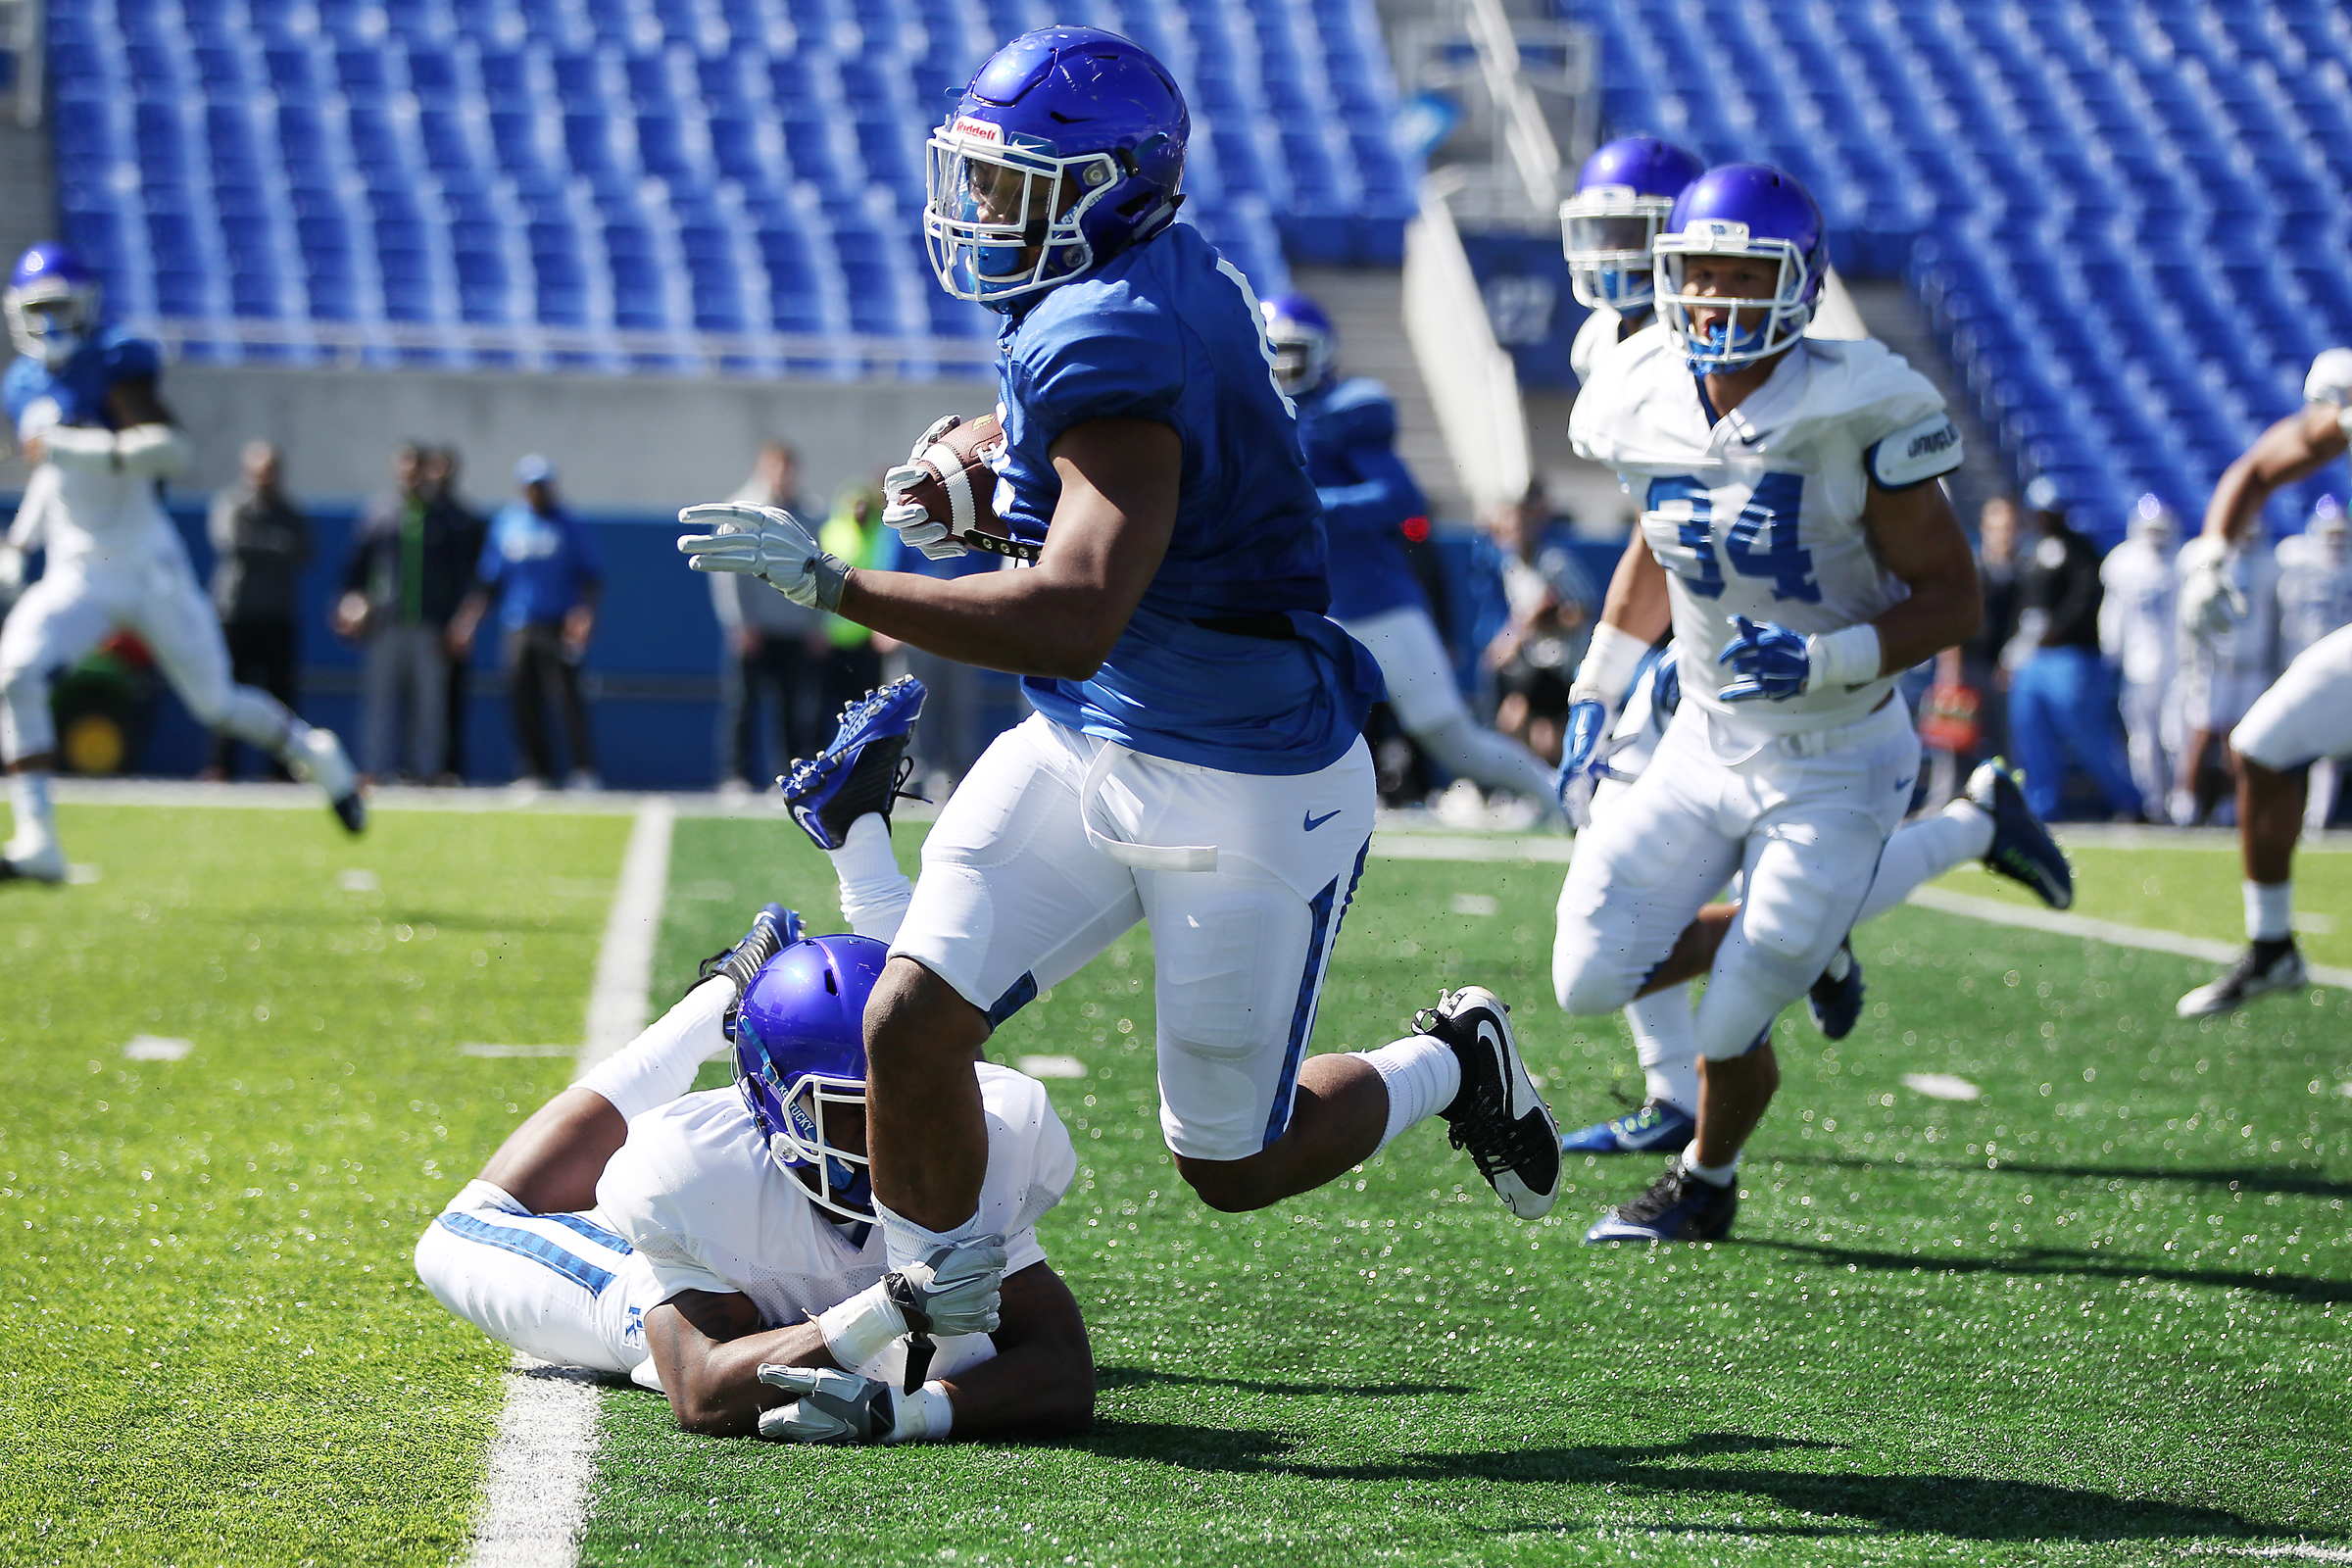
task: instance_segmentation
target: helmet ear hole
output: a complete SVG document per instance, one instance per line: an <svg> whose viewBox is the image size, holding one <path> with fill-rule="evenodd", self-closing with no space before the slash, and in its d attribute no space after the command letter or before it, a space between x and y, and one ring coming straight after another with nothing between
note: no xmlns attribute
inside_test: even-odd
<svg viewBox="0 0 2352 1568"><path fill-rule="evenodd" d="M838 996L840 993L837 979L829 967L824 974L824 982L827 992L832 995Z"/></svg>

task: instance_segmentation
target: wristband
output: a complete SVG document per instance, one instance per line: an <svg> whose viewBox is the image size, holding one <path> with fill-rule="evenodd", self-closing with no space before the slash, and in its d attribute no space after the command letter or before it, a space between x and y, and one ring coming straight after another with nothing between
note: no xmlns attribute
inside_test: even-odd
<svg viewBox="0 0 2352 1568"><path fill-rule="evenodd" d="M1880 677L1883 654L1880 636L1875 626L1866 623L1826 634L1816 634L1805 639L1810 671L1802 690L1807 694L1823 691L1839 691L1868 684Z"/></svg>
<svg viewBox="0 0 2352 1568"><path fill-rule="evenodd" d="M1642 658L1647 654L1650 645L1604 620L1595 626L1585 658L1576 674L1572 702L1581 693L1601 702L1612 710L1620 705L1631 686Z"/></svg>
<svg viewBox="0 0 2352 1568"><path fill-rule="evenodd" d="M879 1283L815 1316L814 1320L838 1367L853 1369L872 1360L908 1331L900 1308L889 1298L886 1283Z"/></svg>
<svg viewBox="0 0 2352 1568"><path fill-rule="evenodd" d="M935 1380L926 1383L912 1395L892 1390L894 1424L885 1444L918 1441L943 1441L948 1437L953 1425L953 1408L946 1387L942 1382Z"/></svg>

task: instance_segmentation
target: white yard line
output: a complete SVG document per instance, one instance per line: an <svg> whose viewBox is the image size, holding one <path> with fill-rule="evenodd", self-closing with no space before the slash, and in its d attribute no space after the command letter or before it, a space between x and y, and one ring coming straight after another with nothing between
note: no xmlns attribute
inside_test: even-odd
<svg viewBox="0 0 2352 1568"><path fill-rule="evenodd" d="M1915 889L1908 902L1939 912L2227 964L2235 961L2243 946L2047 909L2030 907L1932 887ZM2336 987L2352 987L2352 970L2311 963L2307 969L2314 982Z"/></svg>
<svg viewBox="0 0 2352 1568"><path fill-rule="evenodd" d="M486 1497L470 1560L475 1568L571 1568L594 1462L599 1407L596 1388L586 1375L554 1368L517 1354L489 1461ZM665 797L647 797L638 807L600 953L586 1018L586 1039L577 1058L583 1070L626 1045L644 1026L657 938L666 886L674 808Z"/></svg>

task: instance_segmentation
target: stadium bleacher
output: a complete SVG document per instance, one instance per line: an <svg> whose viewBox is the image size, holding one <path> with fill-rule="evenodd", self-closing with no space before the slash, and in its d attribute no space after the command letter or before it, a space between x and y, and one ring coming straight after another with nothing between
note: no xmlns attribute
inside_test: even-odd
<svg viewBox="0 0 2352 1568"><path fill-rule="evenodd" d="M2021 474L2049 473L2093 532L2116 538L2132 499L2149 490L2195 514L2222 469L2265 425L2295 407L2313 355L2352 339L2352 17L2331 0L2234 6L2208 0L2078 0L2023 7L2004 0L1560 0L1561 14L1601 37L1605 122L1613 134L1647 130L1686 142L1710 162L1758 158L1796 172L1822 200L1843 272L1909 278L2009 461ZM2269 514L2274 530L2293 531L2334 473L2281 492Z"/></svg>
<svg viewBox="0 0 2352 1568"><path fill-rule="evenodd" d="M391 0L390 5L280 0L54 0L49 24L59 183L67 236L99 270L121 315L170 323L191 357L307 359L357 341L368 363L459 368L528 363L611 370L658 367L696 344L737 343L748 367L780 344L905 344L904 372L957 365L924 351L963 343L967 369L983 359L994 318L937 289L921 248L922 142L954 91L1003 39L1050 20L1087 21L1137 36L1176 71L1196 116L1187 213L1264 290L1285 284L1285 251L1316 262L1396 258L1414 184L1386 131L1396 99L1376 23L1363 0L1200 0L1177 10L1104 0L1047 12L1025 0Z"/></svg>

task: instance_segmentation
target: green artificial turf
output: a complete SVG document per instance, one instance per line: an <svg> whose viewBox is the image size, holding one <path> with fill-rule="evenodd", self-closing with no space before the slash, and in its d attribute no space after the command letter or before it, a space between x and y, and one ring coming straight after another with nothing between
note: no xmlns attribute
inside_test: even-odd
<svg viewBox="0 0 2352 1568"><path fill-rule="evenodd" d="M0 1563L444 1563L465 1553L509 1353L447 1316L415 1280L409 1254L419 1230L516 1119L568 1079L568 1057L466 1057L462 1044L574 1046L628 822L624 817L379 812L364 839L348 840L323 811L65 807L59 815L73 859L98 868L94 886L0 888ZM125 1044L141 1034L192 1042L182 1060L126 1060Z"/></svg>
<svg viewBox="0 0 2352 1568"><path fill-rule="evenodd" d="M790 1449L679 1435L659 1396L612 1390L583 1563L2137 1563L2352 1537L2351 1335L2352 996L2325 990L2189 1025L2171 1006L2211 965L1904 908L1862 934L1871 1004L1853 1038L1832 1047L1798 1017L1780 1028L1785 1089L1751 1147L1736 1242L1708 1247L1586 1249L1583 1225L1654 1175L1655 1159L1575 1160L1552 1221L1512 1221L1434 1125L1420 1128L1349 1180L1256 1216L1213 1215L1177 1183L1155 1128L1149 947L1138 932L1001 1030L992 1055L1076 1054L1091 1076L1050 1085L1081 1152L1080 1181L1042 1229L1089 1315L1102 1387L1095 1431L1078 1441L869 1451ZM1548 1003L1547 957L1559 868L1375 860L1337 950L1317 1048L1380 1045L1444 984L1485 982L1515 1002L1523 1042L1566 1121L1612 1112L1608 1091L1639 1086L1617 1023L1571 1025ZM785 896L831 928L826 868L780 823L680 822L661 968L671 986L741 927L753 897ZM1967 1077L1981 1100L1930 1101L1903 1085L1916 1072ZM2314 898L2341 899L2346 873L2314 857L2306 873Z"/></svg>
<svg viewBox="0 0 2352 1568"><path fill-rule="evenodd" d="M2068 845L2078 880L2074 913L2234 944L2244 941L2241 863L2234 839L2219 837L2193 846L2133 847ZM2300 947L2311 961L2352 967L2352 863L2340 850L2331 849L2298 855L2294 888ZM2038 899L2028 889L1971 864L1947 875L1936 884L1951 891L1994 899L2024 907L2039 907Z"/></svg>

